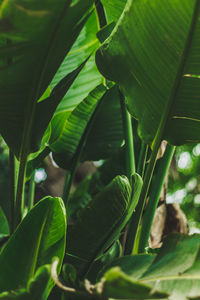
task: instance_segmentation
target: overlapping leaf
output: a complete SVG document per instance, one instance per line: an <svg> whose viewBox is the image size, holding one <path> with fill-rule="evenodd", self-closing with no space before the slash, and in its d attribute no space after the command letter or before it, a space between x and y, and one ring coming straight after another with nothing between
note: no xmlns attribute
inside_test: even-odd
<svg viewBox="0 0 200 300"><path fill-rule="evenodd" d="M160 299L162 298L174 300L194 299L200 297L200 265L199 261L200 253L200 236L198 235L189 236L178 234L171 234L165 241L162 247L159 251L157 255L143 255L127 256L115 261L109 267L113 267L104 274L104 291L105 295L117 299Z"/></svg>
<svg viewBox="0 0 200 300"><path fill-rule="evenodd" d="M139 121L139 129L141 137L150 144L154 139L158 131L162 134L162 138L174 144L180 144L190 142L195 142L200 140L200 107L199 103L200 99L200 54L199 50L200 44L200 1L180 0L166 0L160 1L154 0L150 2L145 0L128 0L125 9L121 18L112 34L97 53L96 59L99 70L109 79L118 82L126 98L127 104L130 111Z"/></svg>
<svg viewBox="0 0 200 300"><path fill-rule="evenodd" d="M33 0L26 2L19 0L13 1L10 0L1 2L0 11L0 42L1 46L0 53L0 90L1 94L0 111L0 131L6 141L19 158L22 148L22 144L26 146L26 152L31 152L35 141L31 141L32 135L32 128L35 118L35 113L37 110L37 102L48 86L61 63L70 49L87 19L83 17L91 5L94 0L76 1L76 2L60 0L55 2L49 0L43 1ZM45 115L40 115L41 118L45 118ZM40 131L45 130L43 127Z"/></svg>

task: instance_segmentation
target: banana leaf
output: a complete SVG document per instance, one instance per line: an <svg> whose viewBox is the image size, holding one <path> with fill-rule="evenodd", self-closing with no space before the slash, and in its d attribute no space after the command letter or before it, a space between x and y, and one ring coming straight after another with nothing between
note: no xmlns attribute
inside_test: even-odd
<svg viewBox="0 0 200 300"><path fill-rule="evenodd" d="M200 141L200 65L200 4L199 0L194 1L186 0L166 0L160 1L154 0L150 1L142 0L128 0L126 6L118 23L111 35L97 52L96 57L97 65L99 69L105 77L118 83L126 98L126 102L129 110L134 117L138 119L139 123L139 132L142 139L147 143L151 144L156 137L167 140L172 144L180 145L181 144Z"/></svg>

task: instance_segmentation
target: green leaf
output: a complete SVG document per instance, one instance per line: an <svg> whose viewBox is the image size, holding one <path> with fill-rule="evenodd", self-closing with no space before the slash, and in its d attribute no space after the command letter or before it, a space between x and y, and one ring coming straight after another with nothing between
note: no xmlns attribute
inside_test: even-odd
<svg viewBox="0 0 200 300"><path fill-rule="evenodd" d="M29 282L26 288L19 289L14 291L4 292L0 294L0 299L8 300L12 299L19 300L46 300L50 291L48 287L51 276L50 274L50 270L51 266L49 265L44 265L38 269L34 277Z"/></svg>
<svg viewBox="0 0 200 300"><path fill-rule="evenodd" d="M44 130L46 129L58 105L69 89L85 65L89 58L90 57L86 58L84 62L74 70L68 74L59 82L57 84L53 89L49 97L39 102L36 107L36 117L35 117L33 126L34 128L33 138L37 143L37 139L41 140L43 135ZM41 131L43 128L41 136L37 135L39 134L37 133ZM45 116L46 117L41 117L41 116Z"/></svg>
<svg viewBox="0 0 200 300"><path fill-rule="evenodd" d="M128 299L132 300L145 299L158 299L167 298L168 294L157 291L152 288L144 283L137 281L128 276L119 269L121 268L116 267L111 269L105 274L104 279L105 281L103 291L103 295L110 298L111 297L117 299Z"/></svg>
<svg viewBox="0 0 200 300"><path fill-rule="evenodd" d="M70 115L68 112L62 112L56 115L51 122L52 126L52 134L49 142L49 146L53 152L59 153L59 156L54 156L56 163L63 168L70 169L72 162L73 157L77 154L78 156L80 151L79 147L82 147L82 143L83 143L87 134L91 124L90 124L94 117L95 111L101 98L102 98L106 91L106 89L102 84L92 91L86 99L80 103Z"/></svg>
<svg viewBox="0 0 200 300"><path fill-rule="evenodd" d="M200 54L199 50L200 44L200 4L199 0L194 1L186 0L165 0L161 1L153 0L151 2L144 0L128 0L126 7L120 19L111 35L97 52L96 59L99 70L109 79L118 82L125 96L128 107L132 115L138 119L139 123L139 132L144 141L148 143L152 143L155 137L159 134L160 138L168 140L171 144L180 144L200 141L200 112L199 105L200 83Z"/></svg>
<svg viewBox="0 0 200 300"><path fill-rule="evenodd" d="M110 0L101 0L102 3L106 11L107 19L110 21L108 22L113 21L117 22L122 13L124 8L127 1L128 0L114 0L116 1Z"/></svg>
<svg viewBox="0 0 200 300"><path fill-rule="evenodd" d="M113 86L108 90L103 98L100 106L93 121L92 126L88 134L86 142L83 151L81 159L84 160L94 160L106 159L111 157L117 153L122 143L124 137L123 132L123 127L121 115L121 111L119 91L117 86Z"/></svg>
<svg viewBox="0 0 200 300"><path fill-rule="evenodd" d="M22 0L7 1L3 1L0 7L0 43L2 46L0 50L1 59L0 64L0 88L1 92L0 111L0 132L17 157L22 156L22 147L27 154L34 150L33 146L36 142L33 137L34 130L33 126L37 111L37 107L41 104L37 102L47 88L60 65L72 46L85 23L87 19L85 15L93 2L93 0L77 1L75 4L70 1L60 0L53 2L49 0L45 1L32 0L27 2ZM40 128L38 135L42 137L42 132L47 128ZM39 113L39 118L46 118Z"/></svg>
<svg viewBox="0 0 200 300"><path fill-rule="evenodd" d="M147 299L156 298L165 298L169 295L167 299L178 300L191 299L200 296L200 235L194 235L190 236L179 234L173 234L168 236L157 255L142 255L128 256L117 260L110 265L111 269L106 272L104 276L104 292L106 296L113 297L117 299L121 298L132 299Z"/></svg>
<svg viewBox="0 0 200 300"><path fill-rule="evenodd" d="M65 247L66 225L65 209L62 200L59 198L46 197L37 204L26 216L16 230L0 254L0 292L12 290L16 290L22 287L25 289L30 279L34 277L38 268L46 264L50 264L54 256L57 256L62 263ZM53 286L51 281L49 289ZM16 269L16 273L12 271Z"/></svg>
<svg viewBox="0 0 200 300"><path fill-rule="evenodd" d="M93 11L89 17L79 36L78 37L71 50L61 65L51 83L51 87L53 87L62 79L65 74L70 72L76 68L90 55L99 47L99 43L96 34L98 30L96 16ZM56 112L61 112L74 109L98 84L102 83L103 79L97 68L95 63L94 54L93 54L88 61L78 77L75 81L72 86L59 105Z"/></svg>
<svg viewBox="0 0 200 300"><path fill-rule="evenodd" d="M88 97L83 101L70 113L68 112L64 112L56 114L52 121L52 133L49 146L54 153L55 151L54 158L58 165L66 169L70 169L74 159L79 155L81 160L96 160L108 158L116 153L122 144L123 138L123 129L121 116L120 103L118 89L116 86L108 90L102 85L100 85L90 93Z"/></svg>
<svg viewBox="0 0 200 300"><path fill-rule="evenodd" d="M79 274L87 269L95 258L99 255L111 245L113 241L117 240L121 231L124 227L129 219L137 203L142 184L139 176L135 174L133 187L133 191L131 194L131 187L128 179L124 176L118 176L89 202L87 206L81 211L79 217L74 225L70 226L68 233L69 240L67 252L69 254L77 257L79 266L78 270Z"/></svg>

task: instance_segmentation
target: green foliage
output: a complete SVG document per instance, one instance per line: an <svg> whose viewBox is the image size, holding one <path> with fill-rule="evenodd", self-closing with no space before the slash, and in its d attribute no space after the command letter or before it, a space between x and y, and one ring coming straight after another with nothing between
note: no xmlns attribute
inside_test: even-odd
<svg viewBox="0 0 200 300"><path fill-rule="evenodd" d="M177 234L167 237L160 250L144 252L164 181L173 155L174 147L168 145L157 166L158 172L154 172L160 146L163 139L173 144L181 144L199 141L200 123L199 97L200 63L199 49L200 45L200 0L193 0L101 0L44 0L0 0L0 132L9 148L9 157L2 141L0 166L4 173L0 177L1 196L0 211L0 299L37 300L55 300L168 299L200 299L199 276L200 237ZM34 172L50 152L56 163L67 171L63 194L64 204L61 198L47 196L37 203L34 188ZM97 161L100 165L76 187L73 181L77 166L86 160ZM196 144L193 148L194 163L189 167L197 178L199 172L198 155L194 156ZM178 186L184 186L189 180L188 170L181 170ZM173 190L175 185L170 180L169 191ZM177 150L177 158L179 162L182 153ZM66 214L69 224L66 233ZM138 244L141 254L137 254ZM125 255L134 252L138 255ZM147 211L143 217L144 206ZM136 131L138 126L139 137ZM98 68L105 77L100 74Z"/></svg>
<svg viewBox="0 0 200 300"><path fill-rule="evenodd" d="M47 127L41 126L38 132L34 132L34 139L33 136L33 127L35 118L42 118L46 117L38 111L39 116L36 115L37 108L40 104L36 102L46 90L59 66L70 49L83 26L86 20L81 17L87 12L93 1L91 0L84 1L84 4L80 1L73 5L69 5L71 1L58 0L54 4L50 1L41 2L33 0L25 3L19 0L17 4L12 1L3 1L0 8L1 14L0 24L1 30L1 84L0 88L2 93L1 104L5 108L1 110L0 121L0 131L7 143L19 158L22 153L22 147L26 144L26 152L29 153L35 149L37 142L37 133L40 137Z"/></svg>
<svg viewBox="0 0 200 300"><path fill-rule="evenodd" d="M42 200L31 210L18 227L0 254L0 293L12 290L17 290L22 287L26 288L26 287L29 282L35 275L38 269L43 266L51 263L54 256L59 257L61 263L63 258L65 247L66 226L65 213L64 207L61 199L48 197ZM51 281L48 280L48 284L45 284L44 289L48 289L48 294L53 285ZM17 269L17 277L15 272L12 271ZM42 270L42 273L47 271Z"/></svg>
<svg viewBox="0 0 200 300"><path fill-rule="evenodd" d="M107 296L117 299L121 299L123 297L126 299L156 299L167 298L179 300L180 299L192 299L199 295L199 253L200 242L199 235L187 236L183 235L173 234L166 239L162 247L157 254L144 254L140 255L123 257L115 261L106 268L111 268L104 274L103 281L103 293Z"/></svg>
<svg viewBox="0 0 200 300"><path fill-rule="evenodd" d="M106 78L118 82L125 96L129 110L133 116L137 118L139 122L139 131L142 138L146 143L152 143L154 139L158 134L171 143L176 144L180 144L199 141L199 121L200 117L199 112L199 101L196 95L199 94L199 63L200 59L198 50L200 42L199 35L200 26L199 21L199 1L178 0L156 1L151 1L150 7L147 1L138 1L128 0L122 17L113 31L110 37L105 42L97 53L96 61L99 69Z"/></svg>
<svg viewBox="0 0 200 300"><path fill-rule="evenodd" d="M70 255L78 257L83 262L81 268L79 260L79 273L85 272L85 268L89 268L94 259L104 251L118 238L121 231L124 227L132 214L135 207L136 207L142 183L141 178L135 174L131 193L131 187L127 178L125 177L118 176L89 202L87 206L81 210L79 215L75 224L69 227L68 235L69 239L67 251ZM101 218L103 214L105 218Z"/></svg>

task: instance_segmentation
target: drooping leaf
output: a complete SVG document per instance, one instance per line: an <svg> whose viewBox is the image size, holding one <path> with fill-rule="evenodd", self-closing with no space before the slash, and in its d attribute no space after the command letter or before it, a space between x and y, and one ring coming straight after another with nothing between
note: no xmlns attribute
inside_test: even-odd
<svg viewBox="0 0 200 300"><path fill-rule="evenodd" d="M34 277L36 272L41 266L51 263L54 256L58 256L61 262L64 255L65 246L66 226L65 209L62 200L59 198L46 197L37 204L26 216L16 230L0 254L0 293L11 290L17 290L20 288L26 288L27 285L30 279ZM52 288L52 282L50 282L48 288Z"/></svg>
<svg viewBox="0 0 200 300"><path fill-rule="evenodd" d="M155 254L129 256L118 259L109 266L107 268L113 267L105 273L104 278L105 281L104 290L105 295L111 297L118 299L120 298L131 299L148 299L165 298L175 300L191 299L200 296L200 265L199 261L200 255L200 237L198 234L190 236L179 234L173 234L168 236L157 255Z"/></svg>
<svg viewBox="0 0 200 300"><path fill-rule="evenodd" d="M159 130L159 134L165 139L174 144L179 144L191 142L196 142L200 140L200 108L199 104L200 86L200 4L199 0L194 1L186 0L166 0L160 1L154 0L150 2L143 0L128 0L124 11L115 29L97 53L96 59L99 70L109 79L118 82L125 96L128 107L132 115L138 119L139 123L139 132L144 141L151 144Z"/></svg>
<svg viewBox="0 0 200 300"><path fill-rule="evenodd" d="M37 105L41 104L36 102L42 95L47 88L58 68L73 44L87 19L85 15L92 4L93 0L78 1L76 3L69 1L61 0L54 2L49 0L45 1L32 0L27 2L20 0L8 0L1 3L0 10L1 14L0 21L0 42L1 46L0 53L1 57L0 64L0 89L1 93L0 112L0 131L2 135L15 154L20 157L22 150L22 145L26 144L26 152L30 153L35 142L32 138L34 121L36 117ZM42 136L41 131L47 128L42 128L38 135ZM39 117L45 118L44 114Z"/></svg>
<svg viewBox="0 0 200 300"><path fill-rule="evenodd" d="M128 179L124 176L118 176L89 202L87 206L81 211L76 223L69 228L68 235L69 241L67 249L67 254L77 257L79 267L78 269L79 275L86 270L97 256L108 247L119 237L121 231L129 219L137 203L142 184L141 179L136 173L134 176L133 190L131 193L131 187Z"/></svg>

